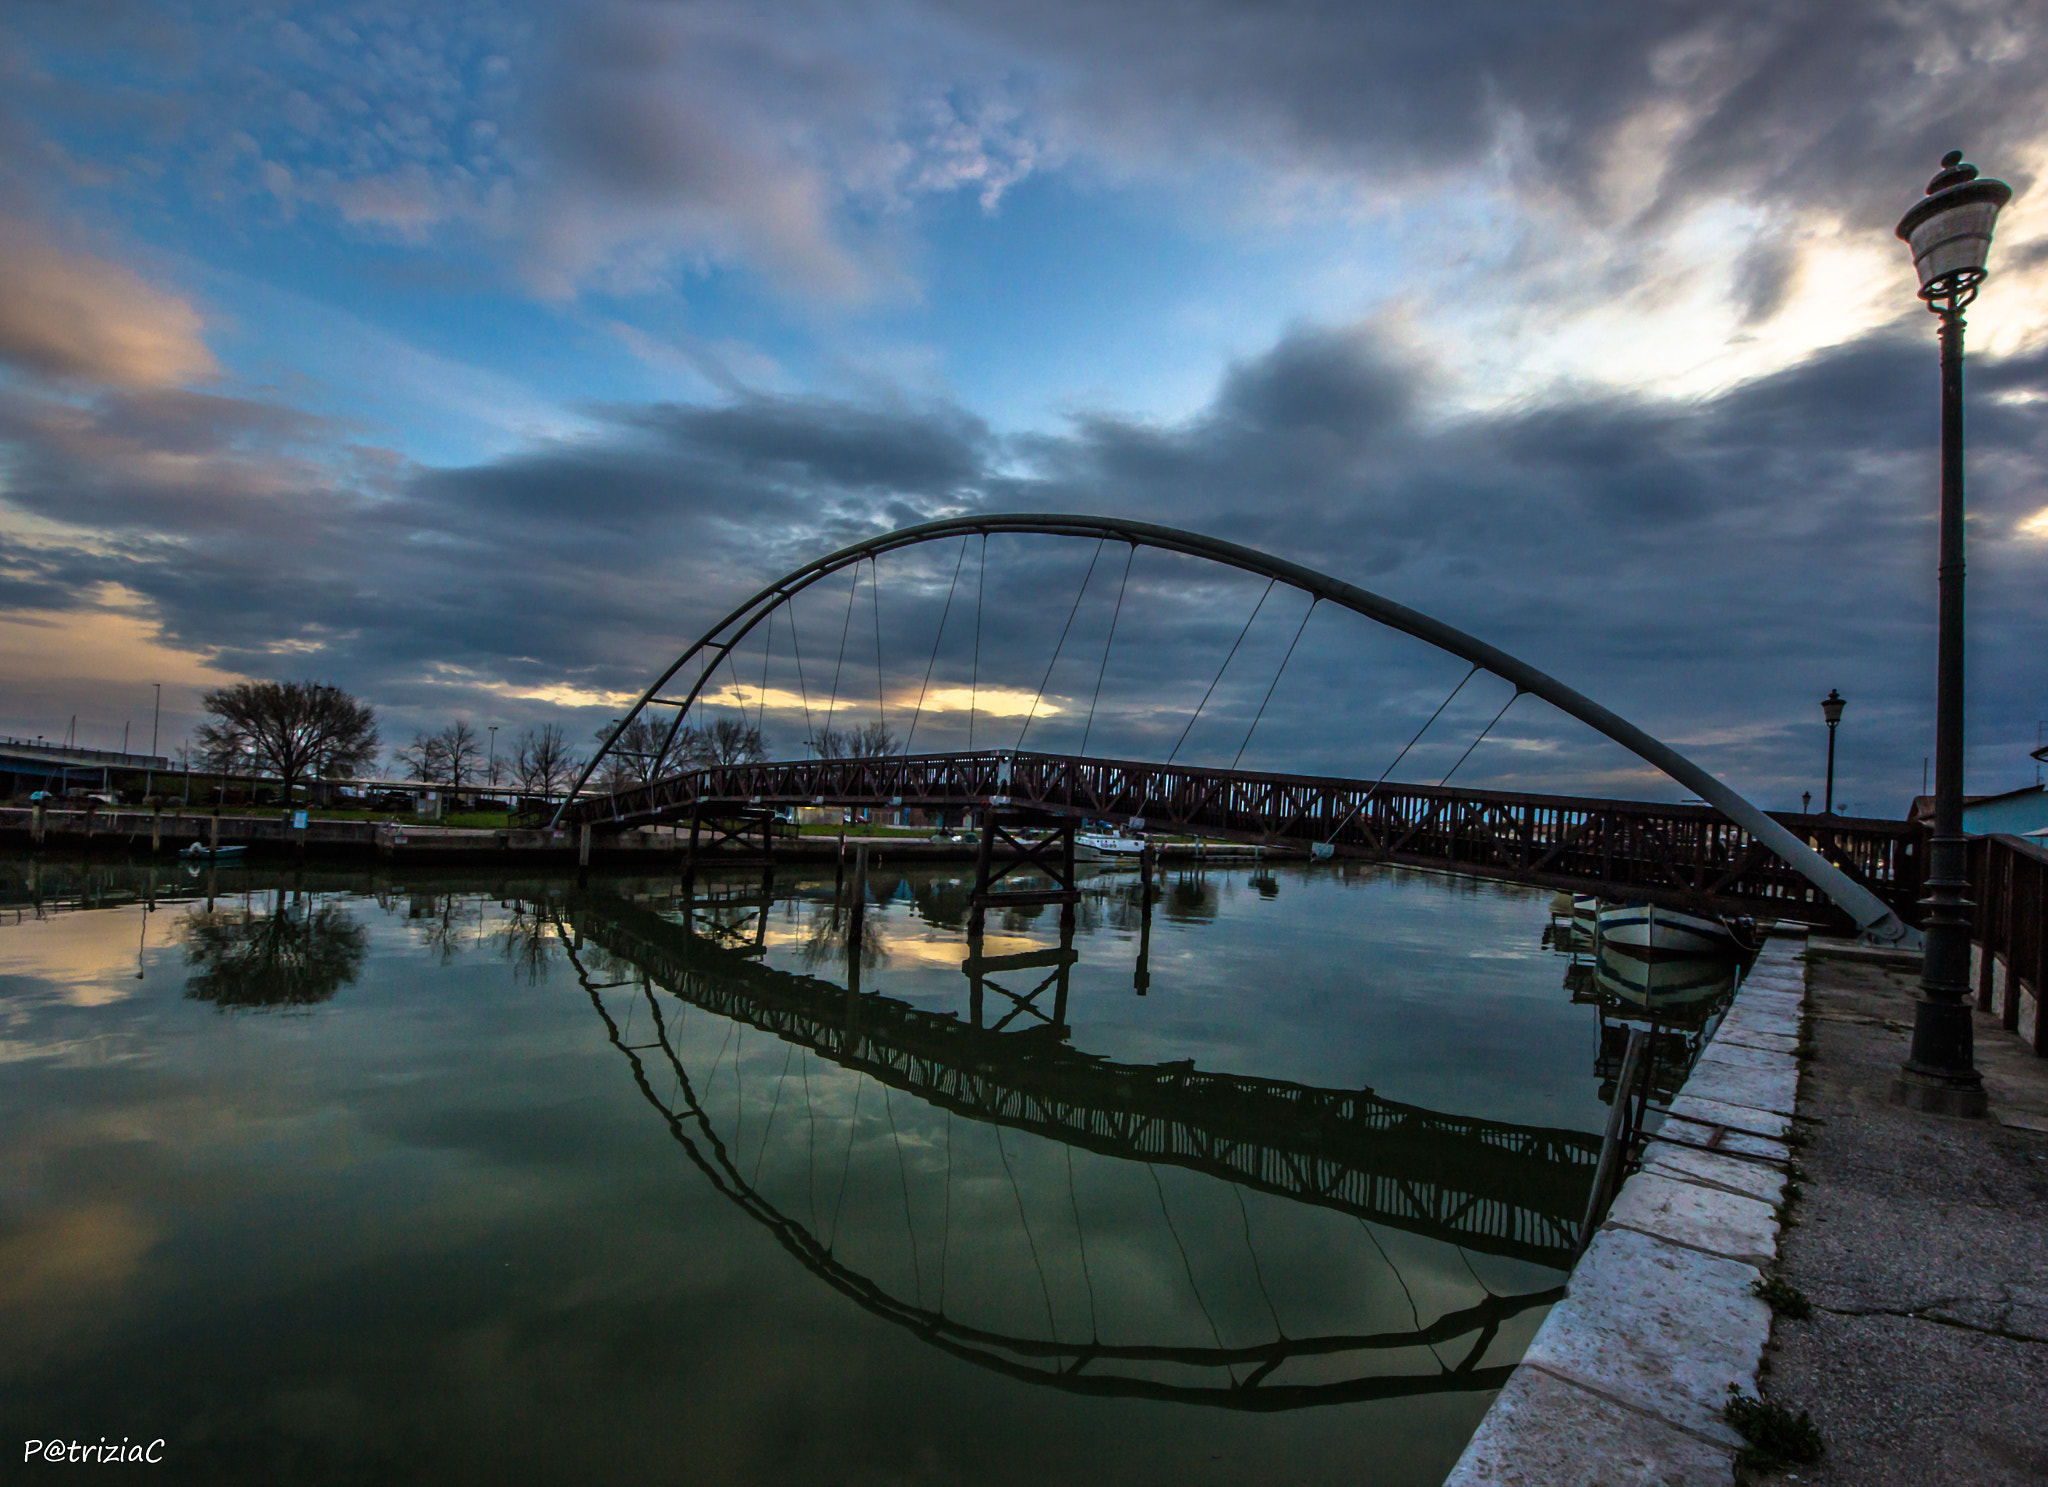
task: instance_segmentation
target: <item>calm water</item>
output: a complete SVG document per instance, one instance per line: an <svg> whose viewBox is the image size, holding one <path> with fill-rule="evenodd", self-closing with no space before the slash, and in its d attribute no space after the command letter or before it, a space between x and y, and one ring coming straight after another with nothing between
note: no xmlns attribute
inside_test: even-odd
<svg viewBox="0 0 2048 1487"><path fill-rule="evenodd" d="M1132 986L1144 917L1130 877L1096 879L1064 948L1056 908L991 915L978 992L967 974L961 872L876 873L856 996L849 995L844 910L830 878L701 878L690 910L673 879L563 881L69 867L0 860L0 1245L0 1392L16 1438L164 1439L172 1475L242 1481L1010 1483L1439 1482L1562 1280L1552 1217L1584 1198L1568 1135L1601 1130L1601 1012L1565 988L1565 961L1544 946L1549 895L1420 875L1322 867L1170 876L1150 926L1147 995Z"/></svg>

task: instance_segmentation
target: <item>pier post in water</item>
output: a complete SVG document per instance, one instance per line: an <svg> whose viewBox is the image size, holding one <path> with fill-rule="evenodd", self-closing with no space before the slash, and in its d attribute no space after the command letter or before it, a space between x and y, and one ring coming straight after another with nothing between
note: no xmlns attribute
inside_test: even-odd
<svg viewBox="0 0 2048 1487"><path fill-rule="evenodd" d="M864 935L864 916L867 888L868 846L864 841L855 850L853 883L847 939L849 961L857 967Z"/></svg>

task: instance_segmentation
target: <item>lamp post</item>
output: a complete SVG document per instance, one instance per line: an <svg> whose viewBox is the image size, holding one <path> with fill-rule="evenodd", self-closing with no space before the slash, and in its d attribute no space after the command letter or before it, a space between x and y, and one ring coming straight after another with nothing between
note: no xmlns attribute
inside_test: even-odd
<svg viewBox="0 0 2048 1487"><path fill-rule="evenodd" d="M2012 193L2005 183L1984 178L1952 150L1918 201L1898 224L1897 235L1909 245L1920 282L1919 296L1940 319L1942 416L1938 588L1938 643L1933 824L1925 883L1925 951L1911 1049L1892 1090L1893 1102L1947 1114L1982 1117L1987 1109L1981 1077L1974 1068L1971 1011L1967 1005L1972 921L1962 830L1964 723L1964 563L1963 314L1984 279L1994 222Z"/></svg>
<svg viewBox="0 0 2048 1487"><path fill-rule="evenodd" d="M497 788L498 779L495 764L495 735L498 730L498 725L488 725L489 739L489 761L487 767L487 774L490 784L493 789Z"/></svg>
<svg viewBox="0 0 2048 1487"><path fill-rule="evenodd" d="M1831 688L1829 695L1822 700L1821 704L1828 731L1828 742L1824 805L1824 814L1833 815L1832 797L1834 780L1836 731L1846 702L1840 695L1837 689Z"/></svg>

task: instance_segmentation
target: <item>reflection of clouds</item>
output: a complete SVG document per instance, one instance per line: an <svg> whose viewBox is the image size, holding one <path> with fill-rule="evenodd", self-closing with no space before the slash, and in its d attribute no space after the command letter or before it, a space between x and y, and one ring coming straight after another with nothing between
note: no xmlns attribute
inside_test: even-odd
<svg viewBox="0 0 2048 1487"><path fill-rule="evenodd" d="M11 1373L28 1364L36 1351L78 1346L105 1329L115 1301L134 1278L159 1237L159 1228L146 1214L127 1204L101 1202L35 1213L0 1230L0 1326L10 1339L0 1368Z"/></svg>

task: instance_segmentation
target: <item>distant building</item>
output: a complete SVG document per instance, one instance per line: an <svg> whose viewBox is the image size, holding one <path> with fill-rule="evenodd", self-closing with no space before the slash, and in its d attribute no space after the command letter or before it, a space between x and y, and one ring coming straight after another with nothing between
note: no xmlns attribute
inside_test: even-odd
<svg viewBox="0 0 2048 1487"><path fill-rule="evenodd" d="M1965 797L1962 828L1968 835L2009 834L2026 835L2048 830L2048 787L2036 784L1996 795ZM1933 814L1933 796L1916 797L1908 817L1909 825L1931 825Z"/></svg>

